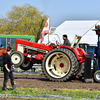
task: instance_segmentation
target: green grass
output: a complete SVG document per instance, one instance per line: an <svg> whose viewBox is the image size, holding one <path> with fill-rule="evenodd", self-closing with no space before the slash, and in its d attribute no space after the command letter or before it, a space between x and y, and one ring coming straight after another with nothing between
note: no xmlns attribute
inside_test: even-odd
<svg viewBox="0 0 100 100"><path fill-rule="evenodd" d="M81 90L77 89L73 90L67 89L61 89L66 95L70 97L81 98L96 98L97 94L99 94L100 96L100 91L95 91Z"/></svg>
<svg viewBox="0 0 100 100"><path fill-rule="evenodd" d="M3 91L1 86L0 89L0 93L3 94L7 94L22 95L58 95L71 97L78 98L96 98L97 94L100 94L100 91L94 91L82 90L74 89L76 90L67 89L63 89L49 90L45 89L31 88L24 88L20 87L19 90L12 90L12 88L8 88L7 91ZM63 98L62 100L64 100Z"/></svg>

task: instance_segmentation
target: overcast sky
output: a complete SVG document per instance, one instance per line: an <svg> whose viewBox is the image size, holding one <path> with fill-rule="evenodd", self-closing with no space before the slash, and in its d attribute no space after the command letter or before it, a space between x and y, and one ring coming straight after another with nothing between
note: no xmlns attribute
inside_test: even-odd
<svg viewBox="0 0 100 100"><path fill-rule="evenodd" d="M15 5L18 6L22 6L26 3L31 4L29 5L34 6L38 8L40 10L38 11L44 12L44 14L48 15L50 19L50 25L52 26L56 26L56 27L62 23L66 20L100 20L100 0L0 0L0 17L5 17L6 13L9 11L11 11L11 7Z"/></svg>

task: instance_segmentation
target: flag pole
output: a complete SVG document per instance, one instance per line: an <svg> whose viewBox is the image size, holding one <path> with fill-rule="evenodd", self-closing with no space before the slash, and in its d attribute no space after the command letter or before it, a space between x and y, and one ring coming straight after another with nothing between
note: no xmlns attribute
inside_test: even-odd
<svg viewBox="0 0 100 100"><path fill-rule="evenodd" d="M49 32L48 34L48 44L49 42Z"/></svg>
<svg viewBox="0 0 100 100"><path fill-rule="evenodd" d="M49 33L48 33L48 43L49 43ZM49 31L50 32L50 31Z"/></svg>

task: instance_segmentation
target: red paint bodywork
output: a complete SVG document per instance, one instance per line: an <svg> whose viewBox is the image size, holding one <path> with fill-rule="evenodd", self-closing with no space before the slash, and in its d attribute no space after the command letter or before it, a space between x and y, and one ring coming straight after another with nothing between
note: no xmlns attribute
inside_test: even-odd
<svg viewBox="0 0 100 100"><path fill-rule="evenodd" d="M36 48L45 50L50 51L52 48L46 45L42 44L40 44L28 41L20 39L16 39L16 45L18 44L22 44L25 45ZM16 50L17 50L17 46L16 46Z"/></svg>
<svg viewBox="0 0 100 100"><path fill-rule="evenodd" d="M49 46L42 44L40 44L28 41L20 39L16 39L16 46L15 50L17 51L17 47L19 43L20 44L35 48L42 50L44 50L48 52L49 51L54 48L52 44L48 45ZM66 48L70 50L76 55L77 59L79 62L80 63L84 62L85 60L85 55L84 57L85 52L84 49L76 48L72 48L68 46L60 45L58 45L58 48ZM40 52L42 51L38 52L33 50L34 51L30 51L31 58L27 58L28 53L27 55L27 53L23 53L24 56L27 56L25 57L31 61L40 62L42 61L44 56L46 53ZM35 56L35 58L32 58L32 56Z"/></svg>
<svg viewBox="0 0 100 100"><path fill-rule="evenodd" d="M7 53L6 48L0 48L0 56Z"/></svg>
<svg viewBox="0 0 100 100"><path fill-rule="evenodd" d="M87 53L83 50L85 49L77 48L72 48L68 46L60 45L58 45L58 47L67 48L72 51L73 51L76 56L78 61L80 62L78 63L81 63L85 61L85 55L83 55Z"/></svg>
<svg viewBox="0 0 100 100"><path fill-rule="evenodd" d="M38 56L37 54L35 59L39 60L43 60L43 55L42 54L38 54Z"/></svg>

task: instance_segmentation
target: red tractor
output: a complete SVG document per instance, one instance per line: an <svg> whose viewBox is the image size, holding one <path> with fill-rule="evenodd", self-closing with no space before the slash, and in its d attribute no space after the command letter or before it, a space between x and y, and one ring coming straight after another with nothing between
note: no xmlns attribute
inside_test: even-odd
<svg viewBox="0 0 100 100"><path fill-rule="evenodd" d="M11 57L12 61L16 67L19 67L24 70L28 70L31 69L34 63L41 64L42 66L42 70L44 74L49 80L56 81L66 81L70 79L71 79L77 75L81 77L84 73L84 70L85 52L84 50L79 48L76 48L72 45L74 45L76 39L78 39L77 45L82 37L76 36L71 46L71 47L57 44L54 44L52 43L48 45L41 44L19 39L16 39L16 46L15 51L11 53ZM40 36L43 19L42 21L39 32L36 42L38 41Z"/></svg>
<svg viewBox="0 0 100 100"><path fill-rule="evenodd" d="M83 76L84 72L84 71L85 51L82 49L73 47L73 42L71 47L57 44L56 45L52 43L48 45L41 44L19 39L16 39L16 47L14 52L12 52L11 57L12 61L16 67L20 67L21 69L26 70L31 69L34 63L41 64L42 64L42 70L44 74L49 80L56 81L66 81L70 79L71 79L77 75L79 76ZM78 36L77 39L80 39Z"/></svg>

